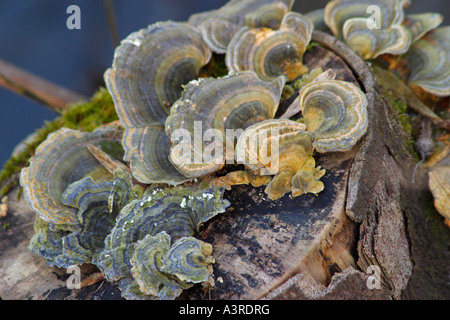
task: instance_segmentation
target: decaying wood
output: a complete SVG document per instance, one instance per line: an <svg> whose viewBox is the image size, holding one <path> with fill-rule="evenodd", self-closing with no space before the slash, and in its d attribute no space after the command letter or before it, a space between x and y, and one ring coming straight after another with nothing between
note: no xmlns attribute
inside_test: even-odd
<svg viewBox="0 0 450 320"><path fill-rule="evenodd" d="M199 237L213 246L215 286L206 290L199 285L185 292L180 298L187 299L440 299L448 299L450 295L448 280L450 232L434 209L422 167L418 169L415 185L411 181L415 159L408 150L405 133L397 122L395 112L383 96L382 83L378 83L369 66L346 46L329 35L315 31L312 39L321 45L306 53L303 61L310 67L334 68L339 79L350 81L360 86L369 100L369 132L351 152L316 155L317 164L327 170L323 179L325 190L317 196L309 194L293 198L287 196L275 201L268 201L263 187L235 186L224 195L232 204L226 211L203 226ZM120 293L115 285L104 281L79 290L69 290L65 282L69 276L64 270L46 266L42 259L30 253L26 248L32 233L33 214L22 197L19 201L9 201L7 220L9 228L0 232L0 296L4 299L120 299ZM98 271L94 266L82 265L85 278Z"/></svg>
<svg viewBox="0 0 450 320"><path fill-rule="evenodd" d="M295 299L316 300L336 300L340 299L353 300L385 300L390 298L389 293L386 288L381 286L377 288L370 277L365 274L353 268L349 267L342 272L335 275L329 285L325 286L317 282L307 273L300 273L295 276L290 278L288 281L271 292L267 298L275 300L291 300ZM373 289L368 289L368 283L374 286Z"/></svg>
<svg viewBox="0 0 450 320"><path fill-rule="evenodd" d="M109 299L120 298L120 291L108 283L103 281L82 290L71 290L67 288L66 282L71 274L62 269L47 266L42 258L33 254L27 249L30 239L34 233L33 227L35 215L23 197L15 201L19 189L15 189L9 196L8 204L9 208L6 218L0 221L0 257L0 297L5 300L46 299ZM90 274L98 271L93 265L83 265L81 269L81 281L88 279Z"/></svg>
<svg viewBox="0 0 450 320"><path fill-rule="evenodd" d="M333 155L320 158L317 162L328 171L322 179L326 188L317 196L310 194L291 199L287 196L275 201L268 201L263 187L257 188L246 186L234 187L231 192L224 196L232 202L232 207L206 228L202 234L205 241L213 245L216 262L214 272L216 279L220 277L222 281L216 282L215 289L210 293L213 299L237 298L242 299L257 299L266 297L270 292L298 273L305 272L312 276L319 284L328 285L333 275L349 267L356 267L356 262L351 253L355 248L357 232L357 225L345 215L345 202L349 167L351 166L353 154Z"/></svg>
<svg viewBox="0 0 450 320"><path fill-rule="evenodd" d="M88 98L84 96L57 85L30 73L0 59L0 86L1 86L15 93L44 105L53 111L59 113L68 108L68 104L83 101L88 101Z"/></svg>

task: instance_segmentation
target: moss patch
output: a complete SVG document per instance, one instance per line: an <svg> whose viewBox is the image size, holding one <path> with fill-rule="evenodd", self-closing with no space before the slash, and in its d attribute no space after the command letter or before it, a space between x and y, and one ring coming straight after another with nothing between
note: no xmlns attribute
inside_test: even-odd
<svg viewBox="0 0 450 320"><path fill-rule="evenodd" d="M374 73L378 83L381 84L384 90L381 92L382 96L386 99L389 105L393 107L396 114L396 119L402 128L405 134L405 138L404 143L407 150L417 159L418 157L414 149L413 128L410 117L408 113L409 111L408 106L405 100L399 92L395 92L395 86L398 84L389 82L389 78L383 77L381 75L379 69L375 68Z"/></svg>
<svg viewBox="0 0 450 320"><path fill-rule="evenodd" d="M199 77L212 77L216 78L221 77L228 75L228 70L226 66L225 59L225 54L219 54L213 53L213 54L209 62L201 69L199 73Z"/></svg>
<svg viewBox="0 0 450 320"><path fill-rule="evenodd" d="M318 46L322 46L318 43L313 41L311 41L308 45L306 49L306 52L312 51L313 48Z"/></svg>
<svg viewBox="0 0 450 320"><path fill-rule="evenodd" d="M31 141L26 143L25 148L20 152L9 159L5 164L0 174L0 198L13 188L19 184L19 174L21 169L27 166L30 158L34 155L35 151L39 144L45 140L49 134L63 127L85 131L92 131L101 125L114 121L118 119L111 96L105 87L96 91L90 101L85 103L74 103L57 118L50 122L45 122L44 126L36 132Z"/></svg>

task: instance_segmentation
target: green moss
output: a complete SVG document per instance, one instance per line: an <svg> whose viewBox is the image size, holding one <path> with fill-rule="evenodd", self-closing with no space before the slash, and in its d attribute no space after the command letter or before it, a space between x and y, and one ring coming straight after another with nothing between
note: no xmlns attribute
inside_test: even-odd
<svg viewBox="0 0 450 320"><path fill-rule="evenodd" d="M404 101L398 100L397 100L391 96L387 95L387 97L390 101L389 100L390 103L395 109L397 113L397 119L405 132L409 135L411 135L412 131L412 126L407 113L407 105Z"/></svg>
<svg viewBox="0 0 450 320"><path fill-rule="evenodd" d="M313 41L309 43L306 49L307 52L311 51L314 47L321 46L319 43Z"/></svg>
<svg viewBox="0 0 450 320"><path fill-rule="evenodd" d="M116 114L112 98L106 88L100 88L93 96L90 102L73 104L69 109L62 113L59 121L62 126L83 131L92 131L99 126L103 124L118 120L117 114Z"/></svg>
<svg viewBox="0 0 450 320"><path fill-rule="evenodd" d="M213 64L212 67L212 72L211 76L216 78L219 77L226 76L228 73L228 69L225 62L225 55L223 54L215 54L214 52L212 59Z"/></svg>
<svg viewBox="0 0 450 320"><path fill-rule="evenodd" d="M404 144L407 149L413 156L417 158L414 148L414 141L412 133L413 132L413 128L408 111L408 106L405 100L405 96L402 96L403 92L395 91L398 84L395 82L391 82L392 78L386 76L387 71L379 68L374 68L374 74L377 80L377 82L383 86L383 89L381 93L386 99L388 103L392 106L396 115L396 119L402 128L405 133L405 137Z"/></svg>
<svg viewBox="0 0 450 320"><path fill-rule="evenodd" d="M310 83L318 76L322 73L323 73L323 69L320 67L318 67L301 76L301 78L295 81L294 82L292 85L293 88L297 90L298 90L302 87Z"/></svg>
<svg viewBox="0 0 450 320"><path fill-rule="evenodd" d="M0 174L0 197L6 194L14 187L18 185L18 178L20 170L24 167L28 165L28 160L34 155L35 151L39 144L45 140L49 134L63 127L85 131L92 131L100 125L114 121L118 119L111 96L105 88L100 88L93 96L89 102L73 104L57 118L50 122L45 122L43 127L37 130L31 141L27 142L24 149L10 158L5 164Z"/></svg>
<svg viewBox="0 0 450 320"><path fill-rule="evenodd" d="M412 135L413 127L411 123L410 118L408 114L408 107L405 101L395 99L386 89L383 96L388 100L389 104L393 107L396 114L396 119L402 128L405 133L405 139L404 144L407 149L413 156L417 158L417 155L414 149L414 140Z"/></svg>

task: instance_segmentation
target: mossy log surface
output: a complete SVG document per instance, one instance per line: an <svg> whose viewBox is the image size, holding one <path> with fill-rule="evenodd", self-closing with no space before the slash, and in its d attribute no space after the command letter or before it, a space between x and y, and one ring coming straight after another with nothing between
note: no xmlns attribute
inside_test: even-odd
<svg viewBox="0 0 450 320"><path fill-rule="evenodd" d="M184 292L180 299L450 299L448 279L450 233L433 207L424 172L419 169L415 185L410 182L415 160L408 147L406 134L397 120L395 110L381 93L384 85L377 82L369 66L346 46L327 34L315 31L312 40L320 44L311 48L304 56L305 63L311 69L318 67L334 69L338 79L350 81L360 86L369 100L369 132L351 152L316 155L317 164L327 170L323 179L325 190L317 196L309 194L293 198L287 196L275 201L267 200L263 187L235 186L224 195L232 203L227 211L205 224L198 236L213 246L215 287L207 289L197 286ZM0 231L0 298L5 299L121 299L120 290L113 284L103 281L81 289L67 289L66 282L70 275L65 270L46 266L44 260L28 251L27 246L33 232L34 214L22 197L15 201L16 189L10 195L8 215L2 222L10 225ZM82 278L99 271L92 265L82 265ZM380 282L379 286L373 280L375 276Z"/></svg>

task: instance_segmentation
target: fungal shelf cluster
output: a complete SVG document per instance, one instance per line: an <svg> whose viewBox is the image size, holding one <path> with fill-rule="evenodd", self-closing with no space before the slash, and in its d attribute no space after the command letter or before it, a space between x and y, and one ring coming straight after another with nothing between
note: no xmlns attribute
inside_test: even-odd
<svg viewBox="0 0 450 320"><path fill-rule="evenodd" d="M419 69L412 72L408 82L435 93L448 94L449 88L429 81L437 69L432 50L442 50L448 65L448 48L438 39L448 37L449 31L435 29L431 34L427 32L441 23L438 15L404 17L403 10L406 0L331 1L321 13L305 15L291 11L293 0L231 0L220 9L192 15L187 22L161 21L131 34L116 48L113 64L105 73L105 82L114 102L120 122L102 126L90 133L63 128L53 133L39 146L28 167L22 170L21 181L26 197L36 214L35 233L29 244L30 250L46 259L48 264L63 268L90 262L98 267L106 280L118 283L124 297L128 299L175 299L186 289L196 284L213 285L213 247L195 237L200 226L226 210L230 203L224 196L224 191L237 184L266 185L265 191L271 201L287 195L294 197L307 193L319 194L325 187L319 179L327 173L316 164L314 153L347 152L366 134L368 125L367 100L363 91L354 84L336 79L333 70L309 70L303 63L303 55L307 50L315 26L326 25L338 39L342 39L365 59L371 59L383 53L406 54L409 60L424 59ZM383 10L381 28L367 34L361 26L360 9L368 4L379 5ZM281 117L274 118L287 88L298 90L299 95ZM227 74L216 76L209 70L221 59L226 62ZM430 40L439 41L443 47L426 45ZM228 132L239 133L230 138Z"/></svg>

